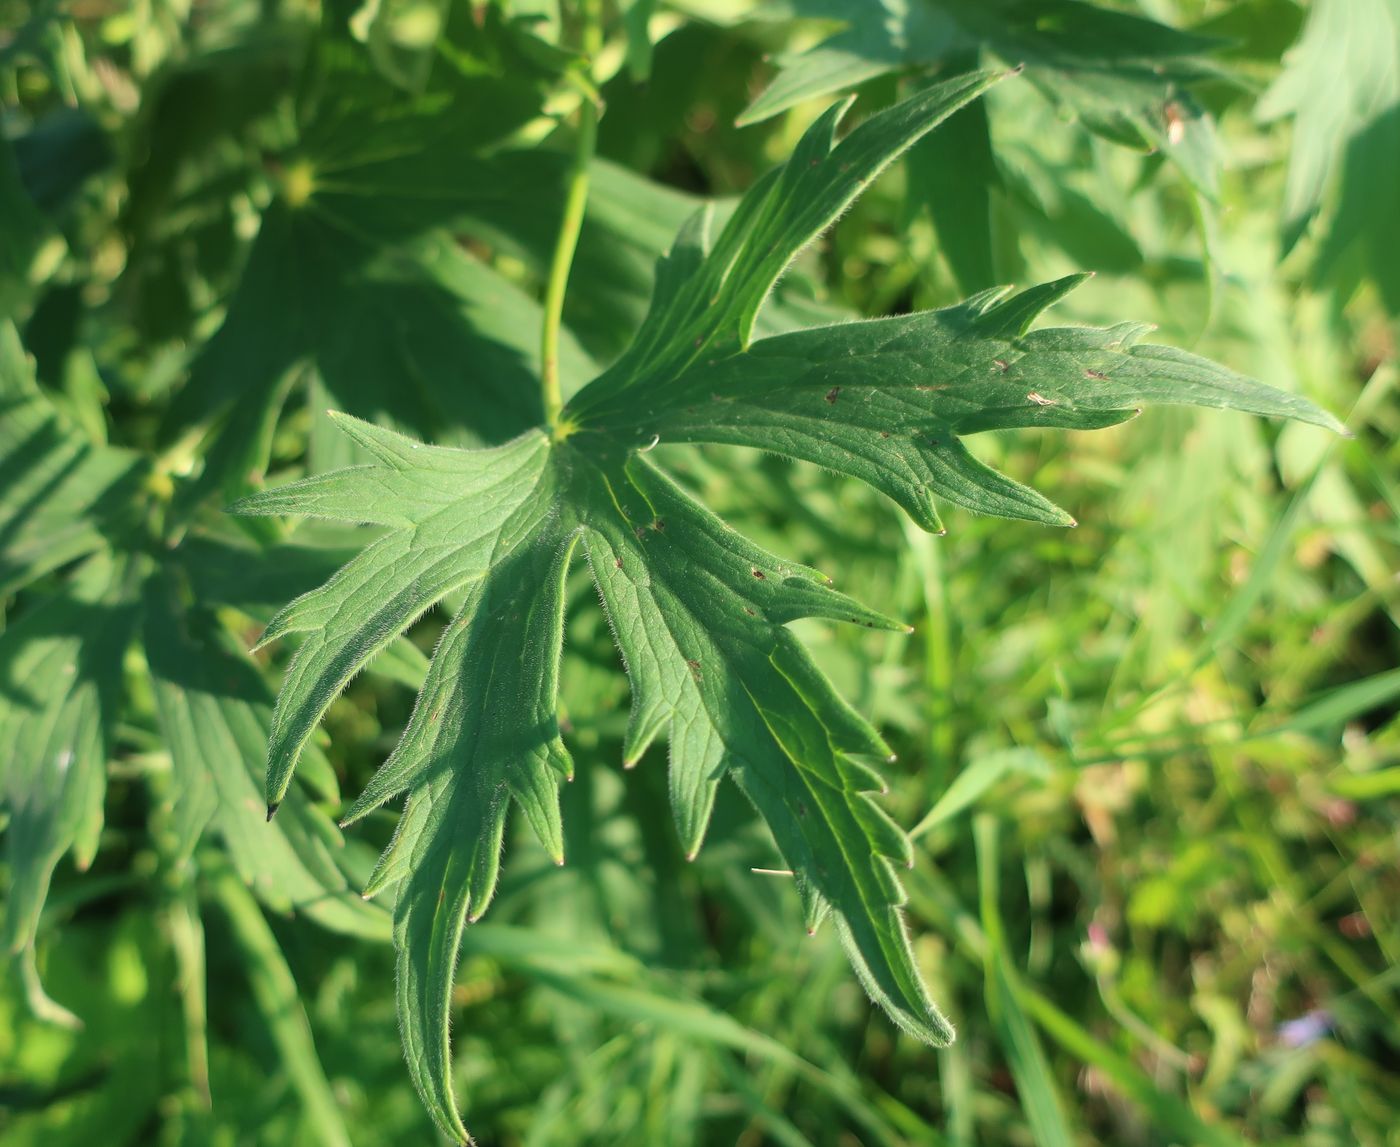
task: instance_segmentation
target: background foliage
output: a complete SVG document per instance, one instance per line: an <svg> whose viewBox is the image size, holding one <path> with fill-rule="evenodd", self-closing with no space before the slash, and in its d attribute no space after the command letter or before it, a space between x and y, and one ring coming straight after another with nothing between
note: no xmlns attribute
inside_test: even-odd
<svg viewBox="0 0 1400 1147"><path fill-rule="evenodd" d="M762 331L947 304L990 284L1099 272L1056 310L1059 323L1153 319L1159 335L1345 413L1356 441L1224 414L1166 410L1094 436L1016 430L974 442L983 459L1050 491L1082 524L1070 532L949 512L947 538L929 538L867 489L809 466L721 447L665 447L667 464L721 516L766 547L839 574L841 589L916 625L912 635L795 626L822 667L900 752L886 808L916 836L909 916L918 954L961 1038L937 1053L904 1039L866 1002L829 930L807 940L798 904L746 805L722 788L706 848L687 865L670 826L660 756L621 774L628 690L598 611L571 608L561 684L577 778L565 791L566 868L517 832L490 918L468 930L454 997L457 1086L484 1143L1388 1143L1397 1142L1397 665L1395 313L1400 307L1400 11L1393 0L1166 2L1105 8L1046 0L880 4L704 2L603 5L607 40L585 68L575 25L547 3L326 5L257 3L24 4L0 0L0 594L0 782L4 795L6 968L0 1000L0 1133L7 1143L406 1143L434 1135L402 1068L386 913L356 896L394 822L382 812L342 837L332 821L397 739L442 620L431 617L385 652L334 706L283 812L264 824L262 774L272 694L286 655L246 652L278 605L327 577L360 542L340 527L226 518L220 507L271 477L320 472L355 460L326 407L454 445L495 444L538 422L538 302L560 216L572 117L596 83L605 111L561 347L566 392L620 353L642 318L656 258L701 196L727 200L788 154L812 117L846 89L866 115L941 74L999 61L1026 68L916 147L781 283Z"/></svg>

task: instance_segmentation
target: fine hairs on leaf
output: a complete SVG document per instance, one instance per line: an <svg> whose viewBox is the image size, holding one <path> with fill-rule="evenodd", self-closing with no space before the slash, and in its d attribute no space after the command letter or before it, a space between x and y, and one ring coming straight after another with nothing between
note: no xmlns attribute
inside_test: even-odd
<svg viewBox="0 0 1400 1147"><path fill-rule="evenodd" d="M382 533L326 582L288 604L268 625L262 643L301 633L276 704L269 737L267 801L275 811L315 728L354 673L444 599L460 603L442 636L402 739L345 815L348 824L402 795L404 813L368 884L367 895L394 888L398 1007L410 1073L435 1122L458 1142L469 1141L454 1095L449 1026L452 986L464 927L485 913L497 885L505 829L513 803L555 862L565 861L558 789L574 768L556 716L567 573L584 557L631 683L632 703L622 756L634 764L658 737L669 742L668 790L681 852L692 857L703 843L720 783L733 780L768 825L813 930L830 915L860 982L900 1030L935 1046L951 1042L954 1029L928 996L904 923L899 868L913 865L910 841L876 800L884 785L874 765L892 756L880 734L838 695L787 625L803 617L885 629L904 626L836 591L824 574L765 550L734 531L668 475L656 444L724 442L805 460L864 482L892 498L925 530L942 530L937 500L981 513L1064 527L1074 520L1042 495L979 462L961 439L982 431L1028 427L1095 429L1125 421L1145 405L1169 403L1226 408L1340 428L1323 410L1189 353L1144 342L1145 326L1030 329L1034 320L1084 279L1078 275L1017 292L989 290L949 308L753 339L755 321L771 289L797 253L824 231L886 165L1005 75L974 71L934 85L836 137L845 102L817 117L785 164L758 180L715 235L710 211L696 214L658 265L651 307L630 348L564 405L556 420L493 449L432 446L344 414L334 421L369 461L256 494L231 507L242 515L300 515L381 526Z"/></svg>

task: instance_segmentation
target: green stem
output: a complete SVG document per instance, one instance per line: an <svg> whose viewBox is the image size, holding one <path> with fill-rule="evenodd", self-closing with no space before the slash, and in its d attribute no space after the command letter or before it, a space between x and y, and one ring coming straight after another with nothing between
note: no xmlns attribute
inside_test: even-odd
<svg viewBox="0 0 1400 1147"><path fill-rule="evenodd" d="M559 342L565 293L586 207L589 181L589 165L595 150L599 108L593 94L586 92L580 105L574 151L567 181L564 208L544 296L544 316L541 344L541 375L545 421L552 429L557 423L563 405L559 373ZM580 5L582 51L590 60L596 56L602 47L601 15L597 0L584 0Z"/></svg>

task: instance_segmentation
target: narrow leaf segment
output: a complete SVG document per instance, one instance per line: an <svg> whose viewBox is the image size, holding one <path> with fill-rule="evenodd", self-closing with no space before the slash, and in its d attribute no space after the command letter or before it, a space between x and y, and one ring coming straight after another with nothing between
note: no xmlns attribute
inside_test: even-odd
<svg viewBox="0 0 1400 1147"><path fill-rule="evenodd" d="M576 554L586 559L633 686L632 714L623 752L631 765L659 735L670 743L670 798L683 850L700 848L721 779L735 780L768 823L814 928L829 912L864 987L904 1031L944 1045L954 1032L927 996L904 929L897 869L913 859L907 838L873 799L884 788L874 766L890 754L878 733L840 698L786 626L806 616L884 628L897 624L837 592L820 572L783 560L741 537L671 480L642 450L656 440L739 443L804 458L861 479L892 496L925 528L939 529L934 497L988 513L1065 525L1070 519L1041 496L976 462L959 440L976 431L1028 425L1091 429L1124 420L1146 402L1190 402L1337 425L1317 408L1179 351L1142 344L1143 327L1028 330L1031 321L1079 280L1063 280L1014 295L993 291L948 310L750 340L756 313L785 266L898 154L999 77L963 75L876 116L834 143L839 107L816 121L787 165L757 183L714 238L708 213L696 216L659 267L652 308L631 349L566 405L556 437L535 430L498 449L466 451L432 447L342 415L338 423L375 461L245 498L236 513L301 514L380 525L385 531L324 585L293 601L269 626L264 641L302 631L272 722L267 796L275 808L318 721L352 676L427 610L450 595L463 601L444 633L402 741L348 812L348 822L405 793L405 811L367 891L395 886L400 1012L411 1073L433 1116L448 1135L468 1141L452 1094L449 1025L451 988L463 927L483 914L494 891L509 807L516 803L551 857L564 861L557 786L573 769L555 716L567 570Z"/></svg>

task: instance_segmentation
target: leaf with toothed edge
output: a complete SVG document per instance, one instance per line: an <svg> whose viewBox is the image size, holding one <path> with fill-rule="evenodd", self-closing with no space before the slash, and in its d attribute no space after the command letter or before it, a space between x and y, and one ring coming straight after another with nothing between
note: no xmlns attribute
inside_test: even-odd
<svg viewBox="0 0 1400 1147"><path fill-rule="evenodd" d="M731 529L665 474L647 452L658 441L737 443L814 461L882 489L927 529L940 529L933 496L986 513L1063 525L1072 521L1040 495L977 462L959 442L964 434L1016 426L1095 428L1121 421L1146 402L1187 402L1338 425L1310 403L1259 385L1187 353L1140 343L1145 327L1028 330L1033 318L1077 283L1072 278L1012 295L992 291L945 310L751 340L755 317L782 270L904 149L1001 77L962 75L877 115L835 142L841 107L817 119L788 163L755 184L716 237L704 211L689 223L658 268L652 308L630 349L570 402L552 433L537 430L489 451L434 448L342 415L336 421L375 461L266 491L234 505L235 513L308 515L380 525L384 531L324 585L295 600L270 623L263 642L301 631L307 635L291 659L269 734L268 799L274 812L313 729L350 678L426 611L451 594L465 597L442 637L402 740L345 816L347 824L402 794L406 808L365 894L397 886L398 1001L410 1073L437 1124L460 1142L468 1141L453 1094L448 1024L452 983L463 927L483 914L496 887L503 836L512 801L557 863L564 859L557 787L573 769L555 716L566 576L575 557L585 558L633 688L623 760L633 766L658 736L669 742L669 793L682 848L691 857L701 846L721 779L732 778L767 822L814 928L830 914L862 985L905 1032L937 1045L954 1034L925 991L903 924L897 866L913 863L909 840L873 799L885 788L873 765L891 756L879 734L842 700L786 626L799 618L823 618L881 629L901 626L836 591L822 574L763 550Z"/></svg>

